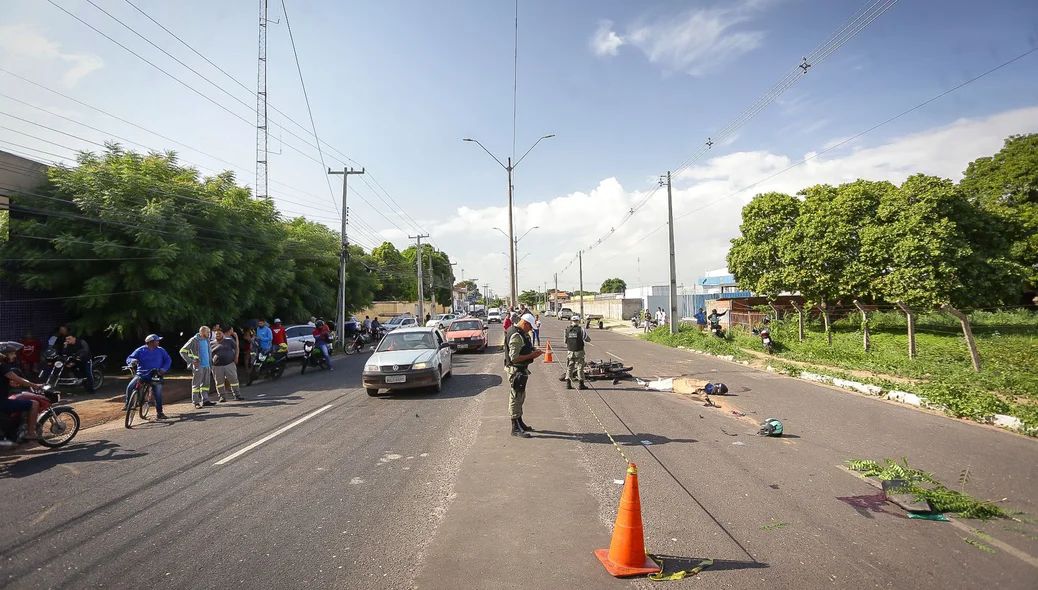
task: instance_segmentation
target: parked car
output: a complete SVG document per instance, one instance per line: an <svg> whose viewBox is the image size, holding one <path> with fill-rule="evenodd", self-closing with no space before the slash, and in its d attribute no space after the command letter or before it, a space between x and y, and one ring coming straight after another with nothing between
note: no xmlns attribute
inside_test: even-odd
<svg viewBox="0 0 1038 590"><path fill-rule="evenodd" d="M559 310L558 315L558 319L569 320L574 313L572 309L563 307Z"/></svg>
<svg viewBox="0 0 1038 590"><path fill-rule="evenodd" d="M481 352L485 352L488 342L487 327L479 318L473 318L469 319L458 319L450 323L446 330L446 337L448 342L457 346L457 350L472 350Z"/></svg>
<svg viewBox="0 0 1038 590"><path fill-rule="evenodd" d="M460 316L456 314L451 313L449 314L439 314L433 315L431 319L425 324L428 327L437 327L445 331L449 324Z"/></svg>
<svg viewBox="0 0 1038 590"><path fill-rule="evenodd" d="M400 328L407 327L415 327L419 326L417 319L412 316L398 316L391 319L384 324L385 331L388 333Z"/></svg>
<svg viewBox="0 0 1038 590"><path fill-rule="evenodd" d="M440 330L430 327L410 327L397 329L386 335L366 362L362 376L363 386L369 396L377 396L380 390L390 391L432 386L437 393L442 392L444 378L451 376L452 368L453 345L445 340Z"/></svg>
<svg viewBox="0 0 1038 590"><path fill-rule="evenodd" d="M496 322L498 323L502 323L503 319L499 310L493 309L488 312L487 317L487 324Z"/></svg>
<svg viewBox="0 0 1038 590"><path fill-rule="evenodd" d="M304 355L304 343L309 340L311 342L315 340L312 334L315 327L308 325L295 325L286 327L286 337L289 348L288 354L288 358L298 358Z"/></svg>
<svg viewBox="0 0 1038 590"><path fill-rule="evenodd" d="M546 310L544 313L545 317L555 317L556 314L554 310Z"/></svg>

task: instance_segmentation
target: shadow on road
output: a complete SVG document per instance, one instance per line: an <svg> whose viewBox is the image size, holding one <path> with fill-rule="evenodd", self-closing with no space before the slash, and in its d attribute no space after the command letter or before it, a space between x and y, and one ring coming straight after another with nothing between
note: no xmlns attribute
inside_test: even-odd
<svg viewBox="0 0 1038 590"><path fill-rule="evenodd" d="M710 572L742 570L743 569L763 569L771 567L768 563L749 561L718 559L714 559L713 564L703 569L700 575L706 574ZM665 568L664 574L677 571L690 570L700 565L704 558L696 558L680 557L667 555L653 554L659 560L663 560Z"/></svg>
<svg viewBox="0 0 1038 590"><path fill-rule="evenodd" d="M105 440L80 443L74 443L64 448L52 451L44 451L17 456L11 455L12 462L8 463L6 457L0 467L0 478L17 478L30 476L39 473L56 466L65 466L73 470L76 463L85 463L101 461L115 461L145 456L148 453L138 452L123 452L118 444Z"/></svg>
<svg viewBox="0 0 1038 590"><path fill-rule="evenodd" d="M454 374L444 382L443 392L439 393L427 388L421 388L393 391L377 396L384 399L426 399L430 400L469 397L475 396L491 388L501 385L504 381L500 375L490 374Z"/></svg>
<svg viewBox="0 0 1038 590"><path fill-rule="evenodd" d="M881 494L854 496L850 497L839 497L836 499L853 507L858 514L869 519L874 519L874 514L886 514L898 518L905 519L908 517L892 509L884 494L880 493Z"/></svg>
<svg viewBox="0 0 1038 590"><path fill-rule="evenodd" d="M698 439L674 439L661 435L641 433L613 436L617 443L623 446L642 446L659 445L671 443L697 443ZM532 433L539 438L555 438L565 440L572 440L592 444L613 444L605 433L575 433L547 430L537 430ZM646 441L650 445L645 445Z"/></svg>
<svg viewBox="0 0 1038 590"><path fill-rule="evenodd" d="M247 417L250 415L233 412L224 413L220 412L212 413L202 413L202 409L195 412L189 412L181 413L173 420L186 421L205 421L213 419L231 417Z"/></svg>

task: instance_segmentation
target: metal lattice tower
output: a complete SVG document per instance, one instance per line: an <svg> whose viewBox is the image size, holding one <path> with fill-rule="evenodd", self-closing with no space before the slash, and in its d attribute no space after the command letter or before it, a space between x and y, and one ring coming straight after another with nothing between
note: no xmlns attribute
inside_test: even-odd
<svg viewBox="0 0 1038 590"><path fill-rule="evenodd" d="M259 0L259 35L257 93L256 154L256 171L255 194L256 198L266 198L268 194L268 134L267 91L267 35L268 13L268 0Z"/></svg>

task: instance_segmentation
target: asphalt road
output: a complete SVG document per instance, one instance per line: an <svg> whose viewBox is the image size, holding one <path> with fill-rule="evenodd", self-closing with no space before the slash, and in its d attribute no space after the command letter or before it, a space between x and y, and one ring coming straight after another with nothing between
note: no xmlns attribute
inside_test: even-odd
<svg viewBox="0 0 1038 590"><path fill-rule="evenodd" d="M607 576L591 551L608 546L626 464L602 430L609 431L638 466L648 550L667 556L667 569L687 567L708 556L716 562L691 582L709 588L924 588L967 587L1034 588L1038 573L1038 543L1000 523L976 525L993 537L991 554L961 540L978 537L954 524L913 520L875 501L879 491L837 467L847 458L902 457L952 483L967 465L974 474L966 489L983 498L1009 498L1009 505L1035 515L1038 501L1038 447L1033 440L713 359L655 345L611 332L593 330L589 358L622 357L642 377L694 374L726 382L735 395L725 400L748 415L742 419L679 395L599 382L595 391L567 391L557 379L562 366L537 363L524 418L539 431L532 440L510 438L500 351L455 356L455 373L442 394L415 393L369 398L358 385L364 355L337 359L336 370L247 387L250 400L198 411L183 403L167 408L174 421L126 430L115 424L84 431L68 449L0 459L0 484L7 509L0 517L0 586L11 588L558 588L649 587L647 580L621 581ZM754 423L770 415L782 419L792 437L781 439L756 438ZM561 322L547 321L541 339L550 339L561 361ZM494 326L491 341L500 342L500 327Z"/></svg>

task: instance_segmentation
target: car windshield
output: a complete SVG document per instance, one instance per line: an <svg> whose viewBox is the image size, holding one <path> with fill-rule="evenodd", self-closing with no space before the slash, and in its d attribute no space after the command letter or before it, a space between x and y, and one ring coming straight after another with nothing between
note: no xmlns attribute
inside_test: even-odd
<svg viewBox="0 0 1038 590"><path fill-rule="evenodd" d="M399 317L395 317L390 319L386 322L386 325L393 325L401 323L401 322L403 318Z"/></svg>
<svg viewBox="0 0 1038 590"><path fill-rule="evenodd" d="M398 332L387 335L380 343L376 351L378 352L408 350L426 350L435 349L435 341L433 335L428 332L408 332L400 333Z"/></svg>
<svg viewBox="0 0 1038 590"><path fill-rule="evenodd" d="M482 323L477 320L466 320L464 321L456 321L451 324L448 331L461 331L482 330Z"/></svg>

